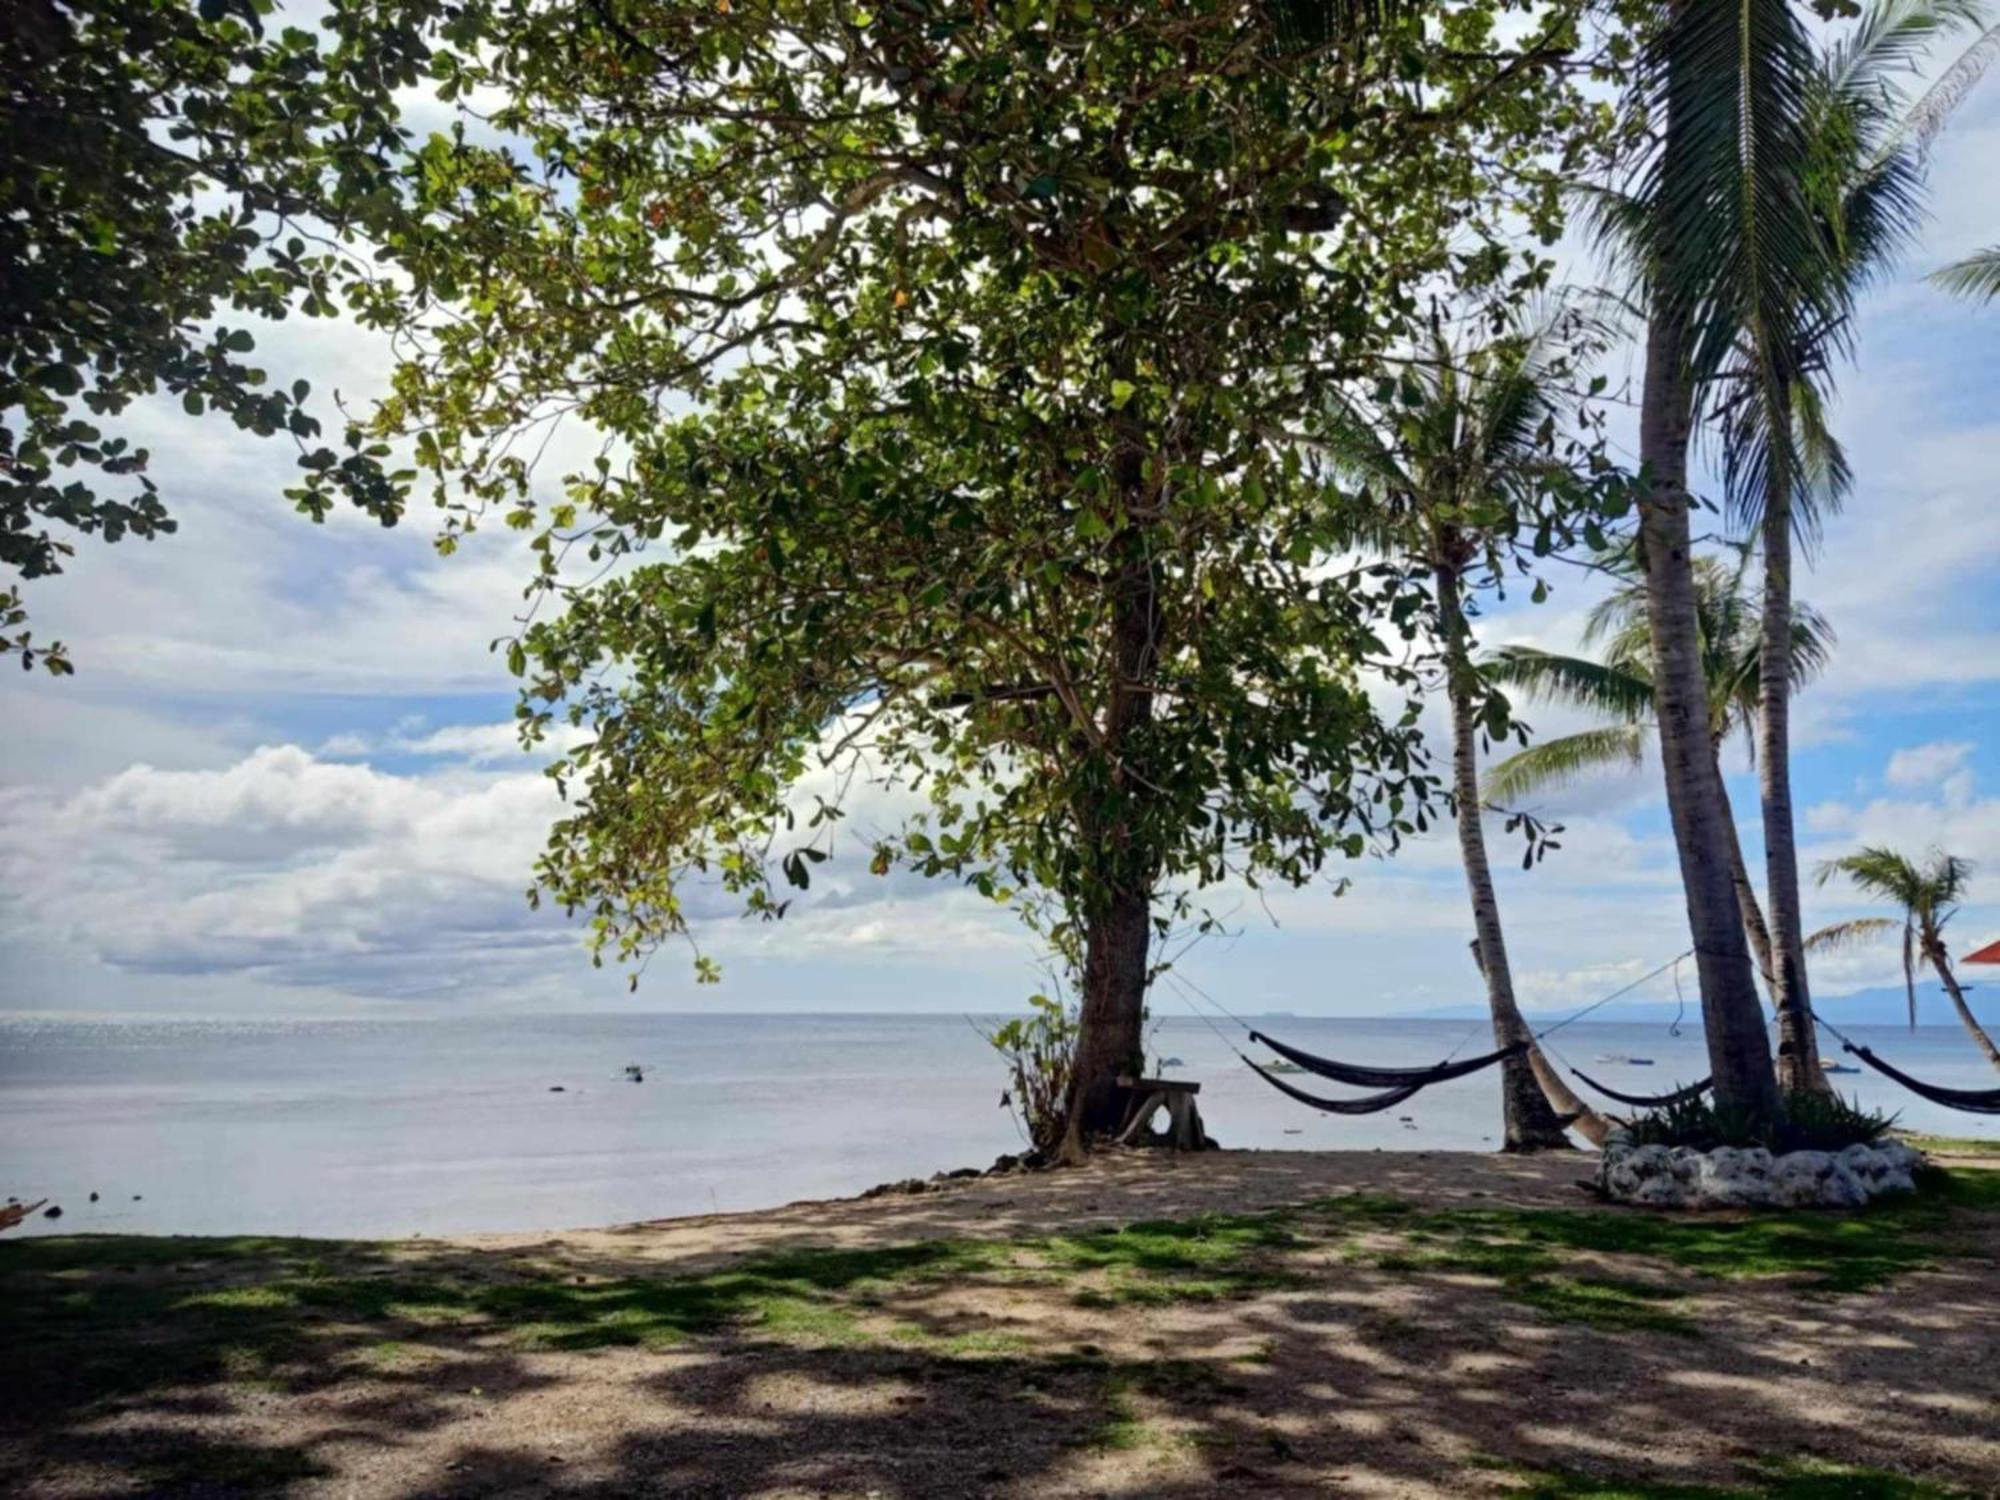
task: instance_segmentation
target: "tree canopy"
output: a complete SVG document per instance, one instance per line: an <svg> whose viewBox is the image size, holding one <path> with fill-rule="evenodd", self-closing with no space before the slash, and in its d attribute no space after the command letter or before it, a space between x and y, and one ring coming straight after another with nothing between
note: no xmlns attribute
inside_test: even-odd
<svg viewBox="0 0 2000 1500"><path fill-rule="evenodd" d="M255 435L287 434L299 447L301 474L291 498L317 519L342 495L389 523L399 511L402 476L383 470L388 449L358 441L343 454L324 444L305 381L277 381L255 363L254 323L287 315L334 316L352 265L339 239L346 220L383 192L403 144L392 91L415 83L426 48L400 0L335 0L320 31L265 28L271 0L17 0L0 20L0 275L6 290L0 358L0 565L27 580L59 572L78 535L150 538L175 529L143 449L114 427L135 400L161 392L195 415L214 410ZM18 588L0 588L0 650L66 672L63 650L33 642Z"/></svg>
<svg viewBox="0 0 2000 1500"><path fill-rule="evenodd" d="M1392 399L1428 285L1443 277L1501 303L1529 294L1547 269L1504 245L1523 222L1547 239L1559 226L1556 184L1602 123L1569 79L1575 15L1553 8L1511 42L1493 2L1350 14L1215 1L1194 5L749 3L678 9L496 2L462 7L437 70L447 93L481 100L485 119L423 148L390 249L413 290L385 284L375 313L425 340L380 416L383 434L409 432L463 526L495 511L534 536L560 609L509 644L530 736L562 713L592 733L556 770L576 799L542 866L543 886L628 957L683 929L679 884L690 869L714 869L759 912L783 910L773 875L805 888L842 815L831 797L802 807L794 788L822 760L922 790L929 815L870 835L874 860L960 876L997 897L1032 885L1078 919L1109 898L1260 873L1291 880L1420 824L1434 785L1398 686L1422 595L1395 566L1331 562L1355 517L1312 440L1340 388L1360 380ZM605 434L605 454L550 499L530 454L568 416Z"/></svg>

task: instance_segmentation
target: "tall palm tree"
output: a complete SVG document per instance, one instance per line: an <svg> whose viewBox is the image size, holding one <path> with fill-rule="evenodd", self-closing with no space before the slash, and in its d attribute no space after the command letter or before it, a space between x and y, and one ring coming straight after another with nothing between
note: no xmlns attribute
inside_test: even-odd
<svg viewBox="0 0 2000 1500"><path fill-rule="evenodd" d="M1639 558L1644 572L1653 701L1658 716L1662 764L1702 992L1704 1025L1718 1103L1754 1117L1783 1113L1740 910L1729 812L1709 730L1687 480L1688 450L1702 387L1742 349L1750 351L1751 398L1766 408L1766 431L1789 435L1792 423L1771 414L1801 328L1831 319L1805 177L1812 48L1790 0L1669 0L1643 55L1633 99L1644 113L1649 147L1630 193L1606 197L1600 222L1637 283L1648 315L1640 419Z"/></svg>
<svg viewBox="0 0 2000 1500"><path fill-rule="evenodd" d="M1644 584L1633 578L1598 604L1586 620L1583 644L1601 646L1597 659L1520 647L1501 648L1487 670L1496 681L1520 687L1538 699L1587 708L1615 721L1603 727L1540 742L1498 764L1487 779L1487 794L1497 801L1513 803L1602 766L1638 763L1657 717ZM1754 728L1762 699L1763 652L1760 626L1749 580L1747 547L1733 563L1711 556L1693 563L1700 667L1705 688L1707 743L1720 787L1720 811L1728 836L1727 858L1748 943L1775 1001L1778 995L1771 939L1743 854L1720 758L1729 740L1741 735L1755 754ZM1802 603L1790 611L1791 628L1786 670L1792 681L1807 681L1825 667L1834 639L1831 627L1817 611ZM1781 1034L1781 1058L1794 1061L1784 1081L1788 1088L1824 1086L1809 1020L1802 1012L1803 1038L1788 1030Z"/></svg>
<svg viewBox="0 0 2000 1500"><path fill-rule="evenodd" d="M1518 1008L1485 839L1477 741L1489 687L1472 657L1466 593L1477 573L1503 556L1524 504L1563 475L1539 436L1552 421L1550 329L1522 332L1469 352L1457 350L1440 333L1424 361L1414 364L1406 388L1415 394L1393 423L1373 421L1352 406L1335 412L1330 443L1337 461L1374 491L1369 526L1352 541L1429 571L1437 610L1436 635L1451 723L1455 822L1474 920L1474 955L1486 984L1495 1040L1501 1047L1526 1043L1525 1055L1502 1064L1504 1142L1509 1151L1567 1146L1564 1120L1601 1145L1609 1124L1574 1094L1542 1053Z"/></svg>
<svg viewBox="0 0 2000 1500"><path fill-rule="evenodd" d="M1789 771L1794 534L1810 545L1820 526L1822 508L1840 501L1848 477L1845 463L1825 424L1825 385L1847 342L1850 312L1865 289L1886 272L1921 220L1922 162L1929 143L1992 58L1991 34L1977 41L1912 109L1901 87L1943 32L1979 22L1979 0L1874 0L1849 35L1819 53L1806 96L1807 156L1802 171L1821 248L1815 269L1824 280L1811 316L1795 322L1774 360L1758 327L1745 325L1730 365L1703 389L1703 402L1721 410L1726 485L1744 522L1760 530L1764 555L1759 708L1756 727L1770 929L1768 965L1780 1025L1779 1078L1786 1088L1815 1085L1821 1078L1812 1024Z"/></svg>
<svg viewBox="0 0 2000 1500"><path fill-rule="evenodd" d="M1967 1031L1995 1069L2000 1071L2000 1050L1973 1014L1952 969L1943 934L1963 896L1973 868L1969 862L1936 849L1921 866L1892 849L1872 845L1848 856L1823 863L1816 874L1821 886L1842 875L1862 891L1900 906L1902 912L1904 969L1911 1027L1916 1025L1915 970L1920 957L1931 963Z"/></svg>

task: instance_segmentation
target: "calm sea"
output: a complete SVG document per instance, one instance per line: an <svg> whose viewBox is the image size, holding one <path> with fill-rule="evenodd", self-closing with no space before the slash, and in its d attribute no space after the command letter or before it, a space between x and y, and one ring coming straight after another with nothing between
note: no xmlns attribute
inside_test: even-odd
<svg viewBox="0 0 2000 1500"><path fill-rule="evenodd" d="M0 1021L0 1197L53 1198L65 1208L60 1221L34 1220L32 1232L248 1233L371 1236L588 1226L848 1194L886 1180L987 1163L1022 1142L1001 1101L1000 1062L962 1017L702 1014L336 1021ZM1497 1091L1490 1073L1439 1086L1380 1116L1328 1117L1288 1101L1248 1072L1203 1023L1168 1017L1154 1031L1154 1056L1180 1059L1170 1073L1200 1080L1208 1128L1227 1147L1406 1150L1491 1148L1498 1131ZM1581 1022L1553 1038L1565 1058L1618 1087L1656 1093L1705 1072L1698 1032ZM1288 1018L1265 1023L1286 1040L1322 1054L1387 1065L1421 1065L1487 1049L1481 1024ZM1933 1082L1991 1087L1991 1071L1956 1028L1866 1030L1887 1056ZM2000 1120L1946 1113L1866 1074L1839 1082L1869 1105L1899 1109L1909 1126L2000 1139ZM1651 1067L1592 1063L1604 1054L1651 1056ZM623 1079L636 1062L646 1081Z"/></svg>

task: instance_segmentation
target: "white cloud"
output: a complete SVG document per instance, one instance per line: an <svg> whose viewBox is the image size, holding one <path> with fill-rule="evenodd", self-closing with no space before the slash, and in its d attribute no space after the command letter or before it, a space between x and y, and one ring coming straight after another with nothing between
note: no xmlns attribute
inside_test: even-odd
<svg viewBox="0 0 2000 1500"><path fill-rule="evenodd" d="M1974 748L1972 742L1959 740L1935 742L1897 750L1890 756L1883 778L1890 786L1905 790L1929 788L1943 782L1962 767Z"/></svg>
<svg viewBox="0 0 2000 1500"><path fill-rule="evenodd" d="M458 747L462 760L417 775L323 759L298 745L265 746L219 769L171 770L136 764L53 803L24 788L0 798L1 941L58 941L93 964L134 976L191 974L252 975L284 988L366 996L565 995L590 975L579 931L553 912L531 913L524 899L536 856L561 806L552 783L536 770L495 773L480 767L501 726L467 726L422 737L437 755ZM817 956L836 963L1021 950L1024 943L1006 912L962 889L904 874L881 881L866 874L865 840L849 838L783 924L741 923L737 899L703 885L684 893L703 948L726 958Z"/></svg>

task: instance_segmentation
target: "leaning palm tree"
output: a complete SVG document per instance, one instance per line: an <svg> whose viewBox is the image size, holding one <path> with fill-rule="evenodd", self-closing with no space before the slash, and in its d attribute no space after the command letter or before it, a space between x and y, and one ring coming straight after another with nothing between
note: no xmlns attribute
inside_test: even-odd
<svg viewBox="0 0 2000 1500"><path fill-rule="evenodd" d="M1841 500L1849 474L1824 418L1829 374L1847 348L1851 311L1866 288L1886 273L1919 224L1924 157L1937 133L1994 57L2000 28L1980 36L1913 107L1902 88L1944 33L1982 24L1981 0L1874 0L1851 32L1819 54L1806 95L1807 156L1801 170L1819 243L1817 298L1805 318L1791 320L1785 346L1773 349L1770 330L1746 322L1729 365L1702 392L1703 405L1720 417L1726 485L1744 523L1761 533L1763 557L1760 700L1756 728L1770 932L1766 968L1781 1026L1780 1081L1790 1088L1817 1082L1789 771L1794 532L1810 546L1826 509Z"/></svg>
<svg viewBox="0 0 2000 1500"><path fill-rule="evenodd" d="M1473 954L1486 984L1494 1034L1501 1047L1525 1043L1526 1053L1502 1064L1504 1142L1509 1151L1564 1147L1566 1123L1601 1145L1609 1124L1572 1092L1538 1047L1516 1001L1484 831L1477 742L1490 687L1472 657L1466 593L1478 573L1500 567L1525 507L1567 477L1541 438L1556 416L1549 389L1561 360L1553 330L1558 325L1584 332L1596 325L1573 311L1556 313L1548 327L1516 334L1471 351L1460 351L1438 332L1425 359L1412 364L1404 405L1393 422L1375 420L1351 404L1333 412L1328 443L1338 464L1372 491L1371 522L1350 541L1429 572L1436 609L1436 636L1452 730L1454 813L1474 922Z"/></svg>
<svg viewBox="0 0 2000 1500"><path fill-rule="evenodd" d="M1539 700L1584 708L1613 721L1607 725L1536 743L1501 762L1489 775L1485 790L1496 801L1514 803L1608 766L1637 766L1655 729L1658 713L1642 582L1630 578L1596 606L1586 620L1583 645L1601 647L1597 658L1518 647L1501 648L1487 668L1495 681L1520 687ZM1733 562L1706 556L1693 564L1699 654L1706 704L1707 748L1721 786L1720 812L1728 834L1726 851L1747 941L1775 996L1771 941L1740 844L1719 757L1730 740L1740 736L1749 744L1761 701L1761 637L1749 583L1746 548ZM1807 681L1825 667L1834 639L1830 624L1808 605L1795 608L1788 671L1794 680Z"/></svg>
<svg viewBox="0 0 2000 1500"><path fill-rule="evenodd" d="M1647 333L1640 416L1639 560L1644 574L1650 689L1657 716L1666 789L1699 973L1706 1037L1718 1103L1746 1115L1771 1118L1783 1113L1742 920L1729 814L1710 729L1688 489L1688 451L1702 389L1747 343L1757 399L1769 409L1785 380L1800 328L1833 319L1820 264L1824 247L1815 225L1804 176L1813 49L1791 0L1673 0L1643 51L1631 97L1642 114L1648 149L1627 192L1604 195L1599 222L1646 307ZM1767 413L1768 430L1789 435L1791 424Z"/></svg>
<svg viewBox="0 0 2000 1500"><path fill-rule="evenodd" d="M1971 863L1936 849L1921 866L1888 847L1870 846L1850 855L1821 864L1816 875L1822 885L1841 875L1865 893L1894 903L1902 909L1903 963L1911 1028L1916 1026L1915 970L1920 959L1931 963L1967 1032L1995 1068L2000 1070L2000 1050L1975 1017L1953 972L1942 932L1956 912L1972 872Z"/></svg>

